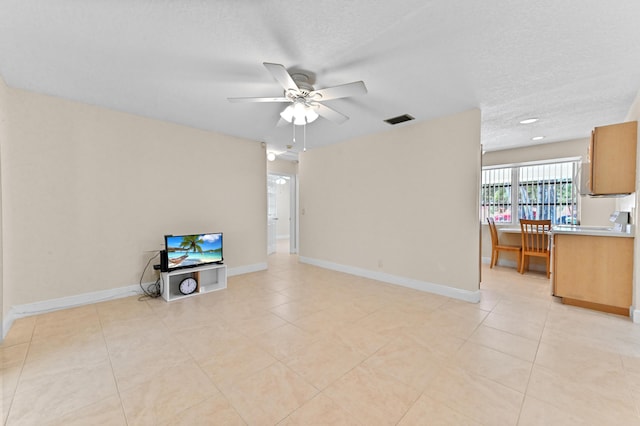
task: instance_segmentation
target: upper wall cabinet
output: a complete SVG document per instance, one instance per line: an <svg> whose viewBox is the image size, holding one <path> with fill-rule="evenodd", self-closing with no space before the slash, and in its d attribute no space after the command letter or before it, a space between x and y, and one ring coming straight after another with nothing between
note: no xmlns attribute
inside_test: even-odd
<svg viewBox="0 0 640 426"><path fill-rule="evenodd" d="M635 192L636 168L637 126L637 121L597 127L592 132L591 141L589 149L589 173L588 188L591 195L608 195L627 194Z"/></svg>

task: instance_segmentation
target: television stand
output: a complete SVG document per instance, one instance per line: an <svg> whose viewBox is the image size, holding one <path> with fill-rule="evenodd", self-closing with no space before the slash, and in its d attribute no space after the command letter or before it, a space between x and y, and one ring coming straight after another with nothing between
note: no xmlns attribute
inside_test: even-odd
<svg viewBox="0 0 640 426"><path fill-rule="evenodd" d="M166 272L161 272L162 296L164 300L168 302L227 288L227 269L225 264L220 264L216 263L195 267L182 269ZM197 282L196 290L192 293L187 295L182 294L179 289L179 285L184 279L189 277L194 278Z"/></svg>

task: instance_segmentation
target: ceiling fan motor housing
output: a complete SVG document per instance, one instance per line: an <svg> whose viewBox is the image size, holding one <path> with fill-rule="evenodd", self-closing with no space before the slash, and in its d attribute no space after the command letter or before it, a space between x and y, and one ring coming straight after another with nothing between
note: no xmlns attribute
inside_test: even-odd
<svg viewBox="0 0 640 426"><path fill-rule="evenodd" d="M299 88L299 95L306 96L311 92L315 90L310 82L310 78L308 74L300 73L298 72L291 74L291 77Z"/></svg>

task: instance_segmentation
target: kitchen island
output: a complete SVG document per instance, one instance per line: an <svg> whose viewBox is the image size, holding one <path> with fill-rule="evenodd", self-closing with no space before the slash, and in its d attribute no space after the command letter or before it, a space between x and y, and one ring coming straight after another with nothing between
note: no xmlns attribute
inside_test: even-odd
<svg viewBox="0 0 640 426"><path fill-rule="evenodd" d="M553 226L552 233L553 295L562 298L563 303L616 314L629 316L629 311L632 301L633 249L633 232L616 230L607 227L563 226Z"/></svg>

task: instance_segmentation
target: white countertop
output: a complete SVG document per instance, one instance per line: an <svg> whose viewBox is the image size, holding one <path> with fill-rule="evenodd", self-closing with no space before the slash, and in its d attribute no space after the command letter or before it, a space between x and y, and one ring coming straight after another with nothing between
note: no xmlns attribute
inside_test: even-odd
<svg viewBox="0 0 640 426"><path fill-rule="evenodd" d="M634 236L632 231L627 232L617 231L612 228L614 227L595 226L565 225L553 225L551 234L587 235L594 236L605 236L620 237L633 238ZM520 233L522 229L514 227L502 227L497 230L502 233Z"/></svg>
<svg viewBox="0 0 640 426"><path fill-rule="evenodd" d="M552 228L552 234L559 234L582 235L599 236L620 237L633 238L634 236L630 230L626 232L615 230L611 227L599 226L587 226L565 225L554 225Z"/></svg>

